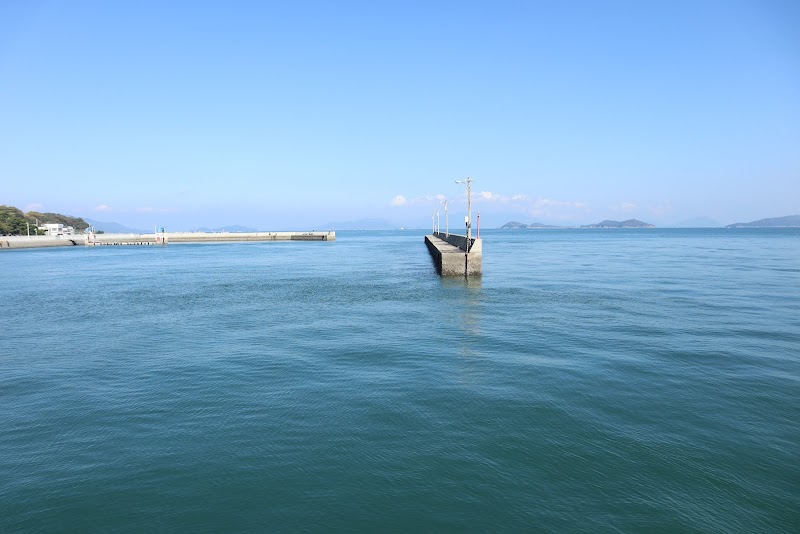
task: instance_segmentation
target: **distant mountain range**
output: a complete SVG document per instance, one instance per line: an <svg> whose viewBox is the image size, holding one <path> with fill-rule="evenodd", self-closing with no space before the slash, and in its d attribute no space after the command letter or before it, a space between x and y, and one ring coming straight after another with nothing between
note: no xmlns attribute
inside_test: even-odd
<svg viewBox="0 0 800 534"><path fill-rule="evenodd" d="M719 228L723 226L720 222L709 217L702 216L691 218L671 225L677 228Z"/></svg>
<svg viewBox="0 0 800 534"><path fill-rule="evenodd" d="M127 227L121 224L114 222L109 222L99 221L87 218L83 219L92 226L94 226L96 231L102 231L106 233L131 233L136 234L151 233L153 229L149 231Z"/></svg>
<svg viewBox="0 0 800 534"><path fill-rule="evenodd" d="M222 232L230 232L234 233L241 232L255 232L259 231L255 228L238 225L229 225L231 226L217 227L219 228L210 229L205 227L201 227L193 230L195 232L217 233Z"/></svg>
<svg viewBox="0 0 800 534"><path fill-rule="evenodd" d="M636 219L631 219L624 221L619 221L605 220L599 223L590 225L582 225L581 228L655 228L655 225L649 224Z"/></svg>
<svg viewBox="0 0 800 534"><path fill-rule="evenodd" d="M551 225L535 222L528 224L515 221L510 221L502 225L498 229L550 229L574 227L587 228L655 228L654 225L635 219L623 221L605 220L595 224L577 226ZM374 218L366 218L361 220L332 222L324 225L318 225L317 228L333 228L339 230L388 230L415 227L411 225L405 226L384 219ZM763 219L751 222L730 224L724 228L758 228L781 227L800 227L800 215L789 216ZM84 218L87 223L107 233L151 233L153 229L145 230L128 227L116 222L107 222ZM232 225L215 228L200 227L192 231L199 232L258 232L256 228L239 225ZM711 219L699 217L676 225L680 227L718 227L722 225Z"/></svg>
<svg viewBox="0 0 800 534"><path fill-rule="evenodd" d="M654 225L640 221L636 219L631 219L624 221L619 221L605 220L596 224L578 226L580 228L655 228ZM565 228L569 228L572 226L562 226L546 225L538 222L530 224L521 223L516 221L511 221L498 228L503 229L542 229Z"/></svg>
<svg viewBox="0 0 800 534"><path fill-rule="evenodd" d="M376 218L367 218L354 221L346 221L330 222L324 225L320 225L319 228L342 230L388 230L401 228L402 226L384 219Z"/></svg>
<svg viewBox="0 0 800 534"><path fill-rule="evenodd" d="M98 230L107 233L131 233L140 234L151 233L155 230L152 228L145 230L128 227L116 222L105 222L86 218L83 219ZM212 232L216 233L221 232L257 232L258 230L254 228L238 225L232 225L211 229L204 227L191 230L195 232Z"/></svg>
<svg viewBox="0 0 800 534"><path fill-rule="evenodd" d="M800 227L800 215L792 215L788 216L763 219L747 223L735 223L724 227L726 228L758 228L781 227Z"/></svg>

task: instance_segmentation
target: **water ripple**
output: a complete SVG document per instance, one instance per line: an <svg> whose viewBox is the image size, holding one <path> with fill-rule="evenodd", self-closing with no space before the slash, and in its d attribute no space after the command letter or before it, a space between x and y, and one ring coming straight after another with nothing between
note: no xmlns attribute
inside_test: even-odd
<svg viewBox="0 0 800 534"><path fill-rule="evenodd" d="M795 307L800 298L800 232L658 230L607 232L487 232L482 279L440 279L417 233L342 233L336 243L180 245L166 247L41 250L2 255L0 298L15 315L6 319L0 339L0 531L120 530L125 531L396 530L693 530L794 532L800 522L797 405L800 383L800 328Z"/></svg>

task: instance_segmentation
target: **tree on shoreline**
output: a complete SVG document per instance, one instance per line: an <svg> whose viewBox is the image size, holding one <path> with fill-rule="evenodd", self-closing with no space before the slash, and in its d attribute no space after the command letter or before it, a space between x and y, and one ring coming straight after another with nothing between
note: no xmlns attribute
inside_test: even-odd
<svg viewBox="0 0 800 534"><path fill-rule="evenodd" d="M19 209L12 206L0 205L0 235L27 235L29 226L31 235L38 235L37 219L39 224L53 223L58 224L58 223L73 227L76 232L81 232L90 226L89 224L81 218L55 213L48 213L32 212L24 213Z"/></svg>

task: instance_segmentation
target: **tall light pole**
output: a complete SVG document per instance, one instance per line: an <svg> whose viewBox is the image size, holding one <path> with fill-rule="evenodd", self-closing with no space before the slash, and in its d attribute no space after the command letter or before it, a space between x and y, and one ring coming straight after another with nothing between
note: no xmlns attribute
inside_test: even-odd
<svg viewBox="0 0 800 534"><path fill-rule="evenodd" d="M437 220L436 227L438 233L440 233L440 210L441 209L437 208L436 213Z"/></svg>
<svg viewBox="0 0 800 534"><path fill-rule="evenodd" d="M444 201L446 220L446 236L449 237L449 228L448 209L448 201L446 200Z"/></svg>
<svg viewBox="0 0 800 534"><path fill-rule="evenodd" d="M456 183L462 184L466 183L466 192L468 204L468 213L465 221L467 233L467 248L469 248L471 237L471 184L474 180L469 177L465 180L456 180Z"/></svg>
<svg viewBox="0 0 800 534"><path fill-rule="evenodd" d="M444 205L445 214L446 226L446 234L449 234L448 213L448 209L447 200L440 200L439 203L440 205ZM439 230L441 233L441 228L439 224Z"/></svg>

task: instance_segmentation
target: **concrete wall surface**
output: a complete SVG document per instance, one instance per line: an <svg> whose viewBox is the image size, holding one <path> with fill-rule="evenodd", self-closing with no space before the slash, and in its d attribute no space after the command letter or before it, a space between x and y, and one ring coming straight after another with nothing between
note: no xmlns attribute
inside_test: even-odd
<svg viewBox="0 0 800 534"><path fill-rule="evenodd" d="M73 235L71 236L0 236L0 249L20 249L33 248L56 247L84 245L84 239L82 235Z"/></svg>
<svg viewBox="0 0 800 534"><path fill-rule="evenodd" d="M482 253L472 251L468 254L456 246L449 243L440 238L435 235L425 235L425 242L433 260L437 273L443 276L469 276L482 274Z"/></svg>
<svg viewBox="0 0 800 534"><path fill-rule="evenodd" d="M166 232L167 243L216 242L251 241L335 241L336 237L334 231L324 232L229 232L213 233L191 232ZM67 246L82 246L86 244L86 234L81 234L70 236L0 236L0 249L16 249ZM100 245L109 244L148 244L155 243L156 234L95 234L95 242Z"/></svg>
<svg viewBox="0 0 800 534"><path fill-rule="evenodd" d="M435 232L433 235L466 252L467 237L462 235L454 234L447 234L440 232ZM469 249L471 253L482 253L482 240L473 238L470 241L470 247Z"/></svg>
<svg viewBox="0 0 800 534"><path fill-rule="evenodd" d="M211 233L189 232L168 232L167 235L168 242L214 242L237 241L336 241L335 231L325 231L323 232L227 232Z"/></svg>

